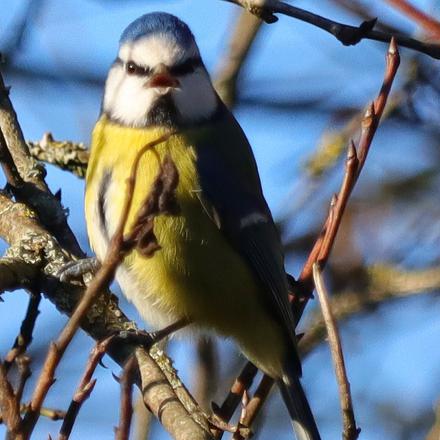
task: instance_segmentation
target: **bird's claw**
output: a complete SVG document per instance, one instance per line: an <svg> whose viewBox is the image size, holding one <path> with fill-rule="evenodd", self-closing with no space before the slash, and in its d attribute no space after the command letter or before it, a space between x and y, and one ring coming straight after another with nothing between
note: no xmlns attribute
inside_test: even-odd
<svg viewBox="0 0 440 440"><path fill-rule="evenodd" d="M145 331L137 330L121 330L115 334L115 338L121 339L129 343L143 346L145 349L149 350L153 346L156 341L154 337L154 332L153 334Z"/></svg>
<svg viewBox="0 0 440 440"><path fill-rule="evenodd" d="M77 279L88 273L95 274L99 268L100 264L96 257L93 257L77 260L72 261L66 264L57 272L57 276L58 276L61 282L67 282L73 279Z"/></svg>
<svg viewBox="0 0 440 440"><path fill-rule="evenodd" d="M124 330L119 332L114 336L116 337L135 344L141 345L148 349L149 349L155 344L159 342L163 339L169 336L173 333L190 324L192 322L186 318L182 318L178 320L162 329L156 331L150 332L139 330Z"/></svg>

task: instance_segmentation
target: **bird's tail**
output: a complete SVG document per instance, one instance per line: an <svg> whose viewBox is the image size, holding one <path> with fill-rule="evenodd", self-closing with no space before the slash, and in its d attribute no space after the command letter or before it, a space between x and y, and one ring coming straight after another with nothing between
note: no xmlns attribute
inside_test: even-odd
<svg viewBox="0 0 440 440"><path fill-rule="evenodd" d="M321 438L312 413L298 376L293 375L289 375L288 379L279 380L278 383L281 393L290 415L292 424L297 440L321 440Z"/></svg>

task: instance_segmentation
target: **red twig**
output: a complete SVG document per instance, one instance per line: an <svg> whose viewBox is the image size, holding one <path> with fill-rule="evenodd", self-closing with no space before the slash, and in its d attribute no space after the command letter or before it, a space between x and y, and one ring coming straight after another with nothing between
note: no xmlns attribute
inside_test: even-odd
<svg viewBox="0 0 440 440"><path fill-rule="evenodd" d="M120 381L121 389L121 396L120 413L119 426L115 430L115 440L129 440L130 429L133 411L132 400L132 391L135 378L135 374L137 362L134 356L127 361Z"/></svg>
<svg viewBox="0 0 440 440"><path fill-rule="evenodd" d="M282 14L310 24L328 32L340 41L343 45L355 45L364 39L369 39L388 43L392 38L396 38L399 46L406 47L431 56L436 59L440 59L440 45L425 43L400 34L395 34L375 29L376 19L365 21L358 26L350 26L327 18L278 0L223 0L239 5L268 23L274 23L278 18L273 14Z"/></svg>
<svg viewBox="0 0 440 440"><path fill-rule="evenodd" d="M221 420L230 420L241 401L244 392L249 389L258 371L258 370L252 363L248 362L243 369L239 376L235 380L228 394L221 407L219 407L213 403L213 409L216 416ZM216 439L221 439L223 432L217 429L218 430L212 430Z"/></svg>
<svg viewBox="0 0 440 440"><path fill-rule="evenodd" d="M395 8L399 10L403 13L409 18L418 24L428 33L433 37L440 38L440 22L431 16L422 11L411 4L406 0L385 0Z"/></svg>
<svg viewBox="0 0 440 440"><path fill-rule="evenodd" d="M65 415L63 423L60 430L58 440L68 440L80 409L82 405L89 397L94 388L97 379L92 379L93 374L98 364L107 351L108 346L113 338L109 337L101 342L97 343L91 352L89 358L86 368L82 377L67 411Z"/></svg>
<svg viewBox="0 0 440 440"><path fill-rule="evenodd" d="M298 280L303 289L304 295L300 298L295 297L292 304L295 317L298 322L302 314L314 288L313 279L313 266L318 260L323 268L326 264L339 228L343 212L365 162L370 146L382 115L389 92L399 65L400 60L396 42L393 37L390 44L386 59L386 68L383 83L379 95L367 110L363 119L358 149L360 154L357 154L353 141L349 146L344 178L338 195L333 197L328 216L303 268ZM272 378L264 376L258 390L258 396L256 395L250 400L246 418L251 421L255 419L263 404L274 382ZM224 403L232 401L232 405L228 408L228 414L232 415L238 404L236 399L231 399L231 392ZM245 368L253 372L251 365L249 362ZM224 422L228 422L229 418L224 417ZM221 439L221 433L216 437Z"/></svg>
<svg viewBox="0 0 440 440"><path fill-rule="evenodd" d="M21 430L20 404L8 379L7 378L6 370L1 361L0 363L0 411L3 420L7 427L9 433L15 437L14 435L18 434Z"/></svg>
<svg viewBox="0 0 440 440"><path fill-rule="evenodd" d="M132 167L130 176L127 180L127 193L118 226L110 242L107 253L102 265L89 285L75 310L56 341L51 344L29 405L29 409L24 418L23 423L27 437L31 433L39 417L40 409L49 390L55 379L55 371L65 351L79 327L83 318L99 294L105 290L113 280L116 269L126 255L136 244L135 242L126 243L124 237L124 231L131 206L139 163L142 156L145 152L168 139L176 132L170 132L144 146L139 152Z"/></svg>
<svg viewBox="0 0 440 440"><path fill-rule="evenodd" d="M265 375L262 379L255 392L251 399L249 399L244 408L240 420L240 426L243 428L249 428L252 424L266 400L274 383L273 379L270 377ZM242 431L238 431L233 435L233 440L245 440L247 437L243 435L244 429L240 430Z"/></svg>
<svg viewBox="0 0 440 440"><path fill-rule="evenodd" d="M321 265L325 265L328 258L339 227L343 212L365 162L369 149L380 120L396 73L400 62L400 59L395 40L392 39L386 58L386 69L382 86L378 96L365 112L361 127L361 135L358 144L358 153L356 153L356 148L353 142L350 144L347 157L346 170L341 188L337 197L330 209L329 215L324 224L324 226L304 266L298 280L311 290L313 289L313 264L319 260Z"/></svg>

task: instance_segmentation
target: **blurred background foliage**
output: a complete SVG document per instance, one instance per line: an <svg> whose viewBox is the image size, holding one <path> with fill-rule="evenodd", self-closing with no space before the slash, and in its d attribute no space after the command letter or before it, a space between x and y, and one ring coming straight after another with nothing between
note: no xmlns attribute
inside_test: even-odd
<svg viewBox="0 0 440 440"><path fill-rule="evenodd" d="M341 179L346 145L359 128L359 115L380 87L387 45L364 41L354 47L344 47L325 32L283 16L273 25L261 25L244 17L241 9L221 1L189 0L150 1L80 0L4 0L0 21L0 50L3 55L2 70L27 140L38 140L48 130L58 139L88 143L99 109L106 72L115 56L120 33L131 20L148 11L162 10L176 14L192 27L206 64L213 77L221 80L226 75L230 40L243 42L249 32L256 34L233 91L225 81L218 83L253 145L267 199L280 226L286 250L288 272L297 275L327 213L329 201ZM332 295L349 294L373 298L378 292L389 291L389 301L368 302L362 311L341 322L341 333L357 419L363 440L384 439L406 440L426 438L434 425L436 403L440 396L440 304L438 294L440 283L440 149L440 62L411 51L401 50L402 63L384 119L375 138L364 172L349 205L325 275ZM204 403L221 400L244 361L230 342L173 340L168 348L184 380ZM340 420L338 398L328 347L322 342L304 360L304 382L324 439L340 439ZM424 39L426 33L385 1L301 0L294 4L338 21L358 25L363 19L379 16L379 25ZM97 387L81 412L71 438L113 439L113 426L117 423L119 387L107 370L99 368ZM66 409L94 341L79 333L64 359L46 403L53 408ZM49 165L47 178L53 190L61 188L63 204L70 212L69 222L83 246L89 252L83 216L83 180ZM39 367L49 344L67 319L44 300L30 352L34 372ZM15 292L1 296L6 301L0 304L0 352L5 354L14 339L26 306L26 295ZM259 420L256 438L292 438L288 416L275 392ZM43 438L58 431L60 423L41 418L34 438ZM412 0L413 4L433 16L440 16L440 4L435 0ZM161 426L152 423L149 439L168 439ZM306 331L316 312L314 303L300 326ZM132 437L140 439L145 417L140 417ZM134 320L140 321L136 311L121 299L122 306ZM106 365L117 374L119 368L108 360ZM432 432L429 440L440 438Z"/></svg>

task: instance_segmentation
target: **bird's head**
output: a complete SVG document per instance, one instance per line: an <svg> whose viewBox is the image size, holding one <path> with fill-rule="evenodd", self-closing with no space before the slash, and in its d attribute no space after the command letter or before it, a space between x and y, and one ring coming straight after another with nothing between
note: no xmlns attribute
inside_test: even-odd
<svg viewBox="0 0 440 440"><path fill-rule="evenodd" d="M154 125L181 125L193 123L210 118L218 108L218 99L203 63L193 35L188 26L176 17L170 14L157 12L144 15L133 22L122 33L118 55L109 72L106 83L102 110L110 118L124 125L138 127Z"/></svg>

